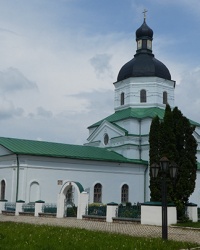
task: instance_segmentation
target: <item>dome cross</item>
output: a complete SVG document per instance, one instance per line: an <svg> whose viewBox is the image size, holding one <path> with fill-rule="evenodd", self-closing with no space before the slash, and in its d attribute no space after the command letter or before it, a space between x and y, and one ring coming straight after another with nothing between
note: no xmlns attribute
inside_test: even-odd
<svg viewBox="0 0 200 250"><path fill-rule="evenodd" d="M142 12L144 15L144 20L146 20L146 13L148 12L145 8L143 12Z"/></svg>

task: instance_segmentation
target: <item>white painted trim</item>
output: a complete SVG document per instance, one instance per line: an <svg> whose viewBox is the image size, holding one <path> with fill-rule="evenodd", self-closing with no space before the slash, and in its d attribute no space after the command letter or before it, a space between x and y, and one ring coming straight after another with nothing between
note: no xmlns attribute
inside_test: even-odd
<svg viewBox="0 0 200 250"><path fill-rule="evenodd" d="M122 136L125 135L125 131L122 129L121 129L117 126L116 126L113 124L105 120L93 131L93 133L86 139L89 141L95 140L94 139L101 131L107 127L116 133Z"/></svg>

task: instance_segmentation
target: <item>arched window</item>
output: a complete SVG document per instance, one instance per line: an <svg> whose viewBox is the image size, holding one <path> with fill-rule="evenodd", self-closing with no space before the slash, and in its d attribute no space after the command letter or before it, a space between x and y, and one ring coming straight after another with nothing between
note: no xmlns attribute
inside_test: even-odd
<svg viewBox="0 0 200 250"><path fill-rule="evenodd" d="M122 92L121 95L120 101L121 105L124 105L124 92Z"/></svg>
<svg viewBox="0 0 200 250"><path fill-rule="evenodd" d="M165 90L163 93L163 104L167 104L168 101L167 98L168 100L167 96L167 92Z"/></svg>
<svg viewBox="0 0 200 250"><path fill-rule="evenodd" d="M102 185L99 183L97 183L94 187L94 202L99 203L103 202L102 201Z"/></svg>
<svg viewBox="0 0 200 250"><path fill-rule="evenodd" d="M40 192L39 183L37 182L32 182L30 186L30 197L29 201L32 202L34 202L40 199Z"/></svg>
<svg viewBox="0 0 200 250"><path fill-rule="evenodd" d="M129 188L127 184L124 184L121 189L121 203L125 203L128 202L129 190Z"/></svg>
<svg viewBox="0 0 200 250"><path fill-rule="evenodd" d="M140 92L140 101L141 103L145 103L146 101L146 90L144 89L143 88Z"/></svg>
<svg viewBox="0 0 200 250"><path fill-rule="evenodd" d="M1 195L0 199L3 200L5 199L5 191L6 185L4 180L2 180L1 183Z"/></svg>
<svg viewBox="0 0 200 250"><path fill-rule="evenodd" d="M104 144L107 145L109 141L109 137L107 133L104 135Z"/></svg>

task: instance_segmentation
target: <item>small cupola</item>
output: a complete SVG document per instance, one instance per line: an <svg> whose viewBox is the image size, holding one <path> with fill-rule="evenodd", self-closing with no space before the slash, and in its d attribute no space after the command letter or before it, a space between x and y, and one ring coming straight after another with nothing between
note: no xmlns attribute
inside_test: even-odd
<svg viewBox="0 0 200 250"><path fill-rule="evenodd" d="M146 23L146 11L144 11L144 20L142 24L136 31L136 35L137 49L133 59L123 65L119 72L117 79L117 82L124 80L131 77L152 77L154 76L162 78L167 80L171 80L171 75L167 67L161 62L155 58L153 53L152 52L153 31Z"/></svg>
<svg viewBox="0 0 200 250"><path fill-rule="evenodd" d="M144 18L144 21L142 25L136 31L136 35L137 49L136 53L152 53L152 45L153 35L153 31L146 23L146 18Z"/></svg>

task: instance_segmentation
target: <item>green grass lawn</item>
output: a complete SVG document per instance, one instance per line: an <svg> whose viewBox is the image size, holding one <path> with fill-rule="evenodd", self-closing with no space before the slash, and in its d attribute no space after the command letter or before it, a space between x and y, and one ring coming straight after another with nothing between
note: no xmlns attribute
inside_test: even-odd
<svg viewBox="0 0 200 250"><path fill-rule="evenodd" d="M42 226L29 224L8 222L0 222L0 250L24 249L29 250L56 250L65 249L82 250L86 249L91 250L104 250L111 249L115 250L120 249L120 250L124 249L131 250L131 249L138 250L155 250L160 249L164 250L189 249L192 247L198 246L196 244L170 241L164 241L161 239L145 238L133 237L124 235L107 233L101 232L90 231L83 229L67 228L43 225Z"/></svg>
<svg viewBox="0 0 200 250"><path fill-rule="evenodd" d="M186 227L199 228L200 230L200 222L185 222L183 223L179 223L175 224L175 226Z"/></svg>

